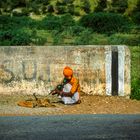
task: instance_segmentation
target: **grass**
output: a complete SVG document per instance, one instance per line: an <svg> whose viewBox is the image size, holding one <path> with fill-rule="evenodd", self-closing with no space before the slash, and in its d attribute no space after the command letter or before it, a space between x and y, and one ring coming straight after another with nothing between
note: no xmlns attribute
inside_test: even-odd
<svg viewBox="0 0 140 140"><path fill-rule="evenodd" d="M135 99L140 100L140 46L129 46L129 48L131 52L131 99Z"/></svg>

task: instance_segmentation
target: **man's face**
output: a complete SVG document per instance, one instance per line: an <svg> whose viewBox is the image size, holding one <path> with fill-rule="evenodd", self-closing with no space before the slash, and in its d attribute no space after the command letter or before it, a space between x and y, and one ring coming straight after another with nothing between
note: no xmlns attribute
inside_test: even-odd
<svg viewBox="0 0 140 140"><path fill-rule="evenodd" d="M72 77L73 76L65 76L66 79L70 80Z"/></svg>

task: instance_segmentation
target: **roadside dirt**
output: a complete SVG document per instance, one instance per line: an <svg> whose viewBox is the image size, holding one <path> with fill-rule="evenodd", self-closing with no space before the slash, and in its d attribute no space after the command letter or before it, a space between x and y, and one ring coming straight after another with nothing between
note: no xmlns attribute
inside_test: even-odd
<svg viewBox="0 0 140 140"><path fill-rule="evenodd" d="M21 100L34 99L34 97L30 95L21 95L18 93L19 94L9 95L0 95L0 116L20 116L39 115L55 115L74 114L140 114L140 101L128 99L123 98L125 97L111 96L100 96L82 95L81 98L81 104L71 105L65 105L57 101L61 100L59 99L55 96L48 96L46 97L42 96L38 96L38 98L48 98L52 101L50 102L56 106L54 107L39 107L31 108L21 107L17 105L17 102Z"/></svg>

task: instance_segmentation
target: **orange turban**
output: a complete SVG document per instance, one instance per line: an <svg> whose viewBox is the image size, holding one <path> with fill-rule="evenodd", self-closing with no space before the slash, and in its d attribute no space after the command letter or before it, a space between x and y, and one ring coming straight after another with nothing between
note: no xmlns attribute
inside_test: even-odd
<svg viewBox="0 0 140 140"><path fill-rule="evenodd" d="M63 71L64 76L68 76L66 77L71 76L73 75L73 71L70 67L66 66Z"/></svg>

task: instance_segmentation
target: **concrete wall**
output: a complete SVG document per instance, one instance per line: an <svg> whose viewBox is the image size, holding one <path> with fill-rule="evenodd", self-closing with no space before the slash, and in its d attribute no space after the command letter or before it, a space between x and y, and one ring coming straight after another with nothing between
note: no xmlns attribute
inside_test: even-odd
<svg viewBox="0 0 140 140"><path fill-rule="evenodd" d="M80 79L81 88L84 92L88 94L107 95L112 95L112 75L113 77L112 68L112 59L113 55L112 54L113 48L117 48L118 58L118 77L117 81L118 85L118 95L123 96L130 96L130 53L128 47L124 46L96 46L90 45L92 46L37 46L39 47L31 46L18 46L4 47L0 47L0 94L11 94L16 92L20 92L26 94L31 94L36 91L39 94L46 94L58 84L62 80L63 76L63 68L68 65L74 70L74 75Z"/></svg>

